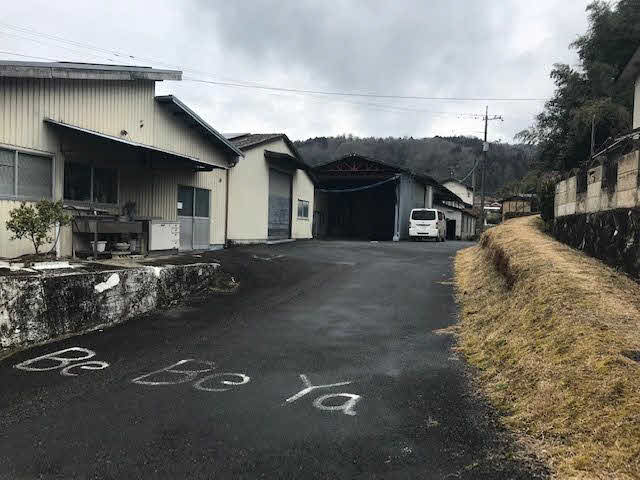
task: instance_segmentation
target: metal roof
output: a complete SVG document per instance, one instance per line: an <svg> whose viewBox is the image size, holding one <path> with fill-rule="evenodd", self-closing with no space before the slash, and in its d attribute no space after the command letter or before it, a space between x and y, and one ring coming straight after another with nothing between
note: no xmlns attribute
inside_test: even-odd
<svg viewBox="0 0 640 480"><path fill-rule="evenodd" d="M135 66L100 64L65 62L34 62L12 61L0 61L0 77L27 78L38 78L51 79L55 78L68 79L113 80L135 80L154 81L173 80L180 81L182 77L182 72L178 70L163 70L142 66Z"/></svg>
<svg viewBox="0 0 640 480"><path fill-rule="evenodd" d="M223 133L223 136L230 140L239 137L243 136L250 135L250 133Z"/></svg>
<svg viewBox="0 0 640 480"><path fill-rule="evenodd" d="M173 106L173 108L183 113L197 125L203 129L205 133L213 137L215 141L231 152L235 155L243 157L244 153L225 137L206 122L192 110L176 97L172 95L168 95L164 96L156 96L155 99L160 103L167 105Z"/></svg>
<svg viewBox="0 0 640 480"><path fill-rule="evenodd" d="M223 168L218 166L203 162L197 158L160 148L121 138L105 134L71 124L64 123L50 118L44 118L44 122L54 125L94 136L107 140L131 146L131 147L158 152L187 160L195 164L203 169L210 170L214 168Z"/></svg>
<svg viewBox="0 0 640 480"><path fill-rule="evenodd" d="M242 134L238 134L230 139L233 143L233 144L242 150L248 150L276 140L282 139L293 153L295 158L300 162L305 165L304 160L302 156L294 145L287 136L286 134L282 133L254 134L247 133Z"/></svg>
<svg viewBox="0 0 640 480"><path fill-rule="evenodd" d="M410 170L406 168L395 165L354 152L352 152L341 156L341 157L317 164L312 167L312 171L319 171L319 169L333 163L342 161L350 158L357 157L373 163L375 163L388 168L394 171L408 174L418 179L427 185L439 186L443 188L433 177Z"/></svg>

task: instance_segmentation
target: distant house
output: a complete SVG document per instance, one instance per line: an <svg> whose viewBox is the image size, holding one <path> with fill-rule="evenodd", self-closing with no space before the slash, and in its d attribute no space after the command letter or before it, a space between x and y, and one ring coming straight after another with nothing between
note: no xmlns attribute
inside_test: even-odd
<svg viewBox="0 0 640 480"><path fill-rule="evenodd" d="M175 96L155 96L155 82L181 80L182 72L144 67L94 64L1 61L0 67L0 257L11 257L33 252L28 241L12 241L5 225L9 212L22 201L33 202L42 199L62 200L65 206L76 218L72 227L65 227L61 232L58 253L66 256L90 248L90 240L112 243L123 238L132 240L143 250L207 249L225 244L227 172L245 154ZM135 205L135 215L126 222L117 220L126 204Z"/></svg>
<svg viewBox="0 0 640 480"><path fill-rule="evenodd" d="M434 197L434 202L438 207L444 211L447 218L447 234L449 239L453 239L466 240L471 238L475 235L476 223L476 215L473 211L473 202L474 196L471 187L455 179L448 179L442 182L442 187L435 192Z"/></svg>
<svg viewBox="0 0 640 480"><path fill-rule="evenodd" d="M509 218L526 215L527 214L538 212L537 195L529 193L527 194L518 194L505 197L502 201L502 213L503 221Z"/></svg>
<svg viewBox="0 0 640 480"><path fill-rule="evenodd" d="M309 169L296 148L286 135L281 133L263 134L237 133L239 134L227 134L227 138L244 154L245 158L229 172L228 240L237 243L252 243L291 239L307 239L313 237L314 185L308 173Z"/></svg>
<svg viewBox="0 0 640 480"><path fill-rule="evenodd" d="M469 205L473 208L474 202L474 192L471 186L467 183L451 178L441 182L443 186L458 196L464 203Z"/></svg>

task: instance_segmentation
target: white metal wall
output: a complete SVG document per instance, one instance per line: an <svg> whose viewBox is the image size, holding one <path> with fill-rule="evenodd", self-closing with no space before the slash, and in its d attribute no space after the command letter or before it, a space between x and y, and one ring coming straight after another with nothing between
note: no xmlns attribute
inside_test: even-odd
<svg viewBox="0 0 640 480"><path fill-rule="evenodd" d="M0 146L50 153L55 159L54 199L61 199L65 157L60 150L60 129L44 123L43 118L50 118L113 136L119 137L191 156L220 167L226 167L228 156L222 149L201 133L170 113L154 99L155 85L150 81L122 81L0 78ZM137 157L129 159L121 178L121 204L129 200L137 201L138 214L157 216L169 220L176 219L177 183L211 189L211 243L224 243L224 224L226 212L226 174L224 170L196 173L190 167L167 169L146 169ZM27 242L10 241L4 225L9 211L18 204L11 200L0 200L0 256L10 257L33 251ZM116 147L107 147L98 152L95 148L91 153L91 161L100 158L111 165L128 157ZM70 253L70 234L67 230L62 236L63 253Z"/></svg>
<svg viewBox="0 0 640 480"><path fill-rule="evenodd" d="M268 234L269 166L264 156L265 150L294 155L283 140L279 139L272 142L260 145L245 152L245 156L234 168L229 171L229 210L228 239L240 242L257 242L266 241ZM293 179L292 196L292 238L311 238L313 222L314 186L306 172L297 169ZM310 219L306 220L297 219L297 199L309 200Z"/></svg>

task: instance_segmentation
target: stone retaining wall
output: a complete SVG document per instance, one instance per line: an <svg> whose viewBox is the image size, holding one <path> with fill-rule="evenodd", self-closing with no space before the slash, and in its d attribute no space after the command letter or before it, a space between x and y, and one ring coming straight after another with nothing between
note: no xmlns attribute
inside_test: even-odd
<svg viewBox="0 0 640 480"><path fill-rule="evenodd" d="M221 273L217 263L154 267L144 267L95 273L72 273L31 276L0 276L0 347L16 347L41 342L68 334L77 333L120 322L165 306L214 282Z"/></svg>
<svg viewBox="0 0 640 480"><path fill-rule="evenodd" d="M636 278L640 278L640 208L622 208L583 214L565 215L555 219L553 231L554 237L567 244L603 261L608 264L621 270Z"/></svg>

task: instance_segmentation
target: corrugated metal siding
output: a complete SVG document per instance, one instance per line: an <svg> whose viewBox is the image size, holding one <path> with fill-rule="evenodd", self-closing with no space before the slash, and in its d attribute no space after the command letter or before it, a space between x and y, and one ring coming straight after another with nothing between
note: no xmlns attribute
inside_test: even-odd
<svg viewBox="0 0 640 480"><path fill-rule="evenodd" d="M226 159L219 147L197 129L192 128L179 117L174 115L154 100L154 82L76 80L56 79L22 79L0 78L0 109L2 120L0 127L0 142L47 151L55 150L55 138L51 133L51 127L44 124L42 120L46 117L117 137L125 130L127 139L194 157L219 166L226 166Z"/></svg>
<svg viewBox="0 0 640 480"><path fill-rule="evenodd" d="M210 214L211 218L210 231L210 240L212 244L221 244L225 242L224 232L226 212L226 174L224 170L217 169L211 172L193 172L177 169L123 169L120 174L121 182L120 190L121 194L121 203L132 201L136 202L138 215L151 216L169 220L177 220L177 185L183 185L207 189L211 191L210 200Z"/></svg>
<svg viewBox="0 0 640 480"><path fill-rule="evenodd" d="M417 181L414 181L414 189L413 208L425 208L425 186Z"/></svg>
<svg viewBox="0 0 640 480"><path fill-rule="evenodd" d="M0 109L3 113L3 120L0 126L0 138L5 143L48 151L55 148L55 139L42 120L47 117L110 135L119 136L122 130L126 130L128 139L147 144L152 144L155 101L154 96L154 86L152 82L137 82L53 79L52 80L0 78Z"/></svg>

